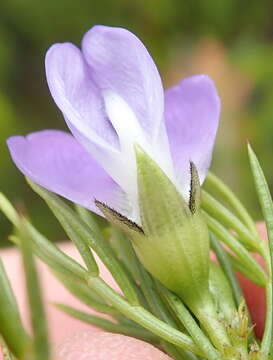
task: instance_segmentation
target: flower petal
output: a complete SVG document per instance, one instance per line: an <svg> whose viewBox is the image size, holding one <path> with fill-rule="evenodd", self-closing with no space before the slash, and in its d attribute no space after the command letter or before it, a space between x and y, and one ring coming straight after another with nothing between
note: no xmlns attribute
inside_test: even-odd
<svg viewBox="0 0 273 360"><path fill-rule="evenodd" d="M90 68L92 76L102 93L107 92L115 93L126 101L135 114L143 130L152 138L156 137L163 119L163 109L164 103L162 83L156 67L151 57L142 42L133 34L125 29L102 26L95 26L85 34L82 44L83 54ZM126 123L127 118L123 118L124 126L131 126Z"/></svg>
<svg viewBox="0 0 273 360"><path fill-rule="evenodd" d="M91 79L90 75L90 71L79 49L72 44L68 43L54 45L48 50L45 61L47 80L52 95L56 103L62 112L69 128L77 139L104 168L111 176L116 181L120 184L121 180L117 170L120 166L120 162L119 141L116 133L111 123L107 118L104 108L104 102L96 85Z"/></svg>
<svg viewBox="0 0 273 360"><path fill-rule="evenodd" d="M178 85L168 89L165 93L165 112L166 126L169 139L170 147L175 169L181 188L182 193L187 196L189 191L190 177L190 161L194 162L198 170L201 184L204 180L211 162L212 152L219 121L220 109L220 101L214 84L208 76L202 75L197 75L183 80Z"/></svg>
<svg viewBox="0 0 273 360"><path fill-rule="evenodd" d="M118 138L111 124L105 115L103 100L97 87L91 79L88 67L84 60L80 51L77 47L70 43L54 44L47 52L45 61L47 81L54 100L67 119L77 130L88 138L100 144L118 147Z"/></svg>
<svg viewBox="0 0 273 360"><path fill-rule="evenodd" d="M127 203L120 188L92 158L86 150L70 134L60 131L50 130L46 130L30 134L26 137L16 136L9 138L7 142L13 161L23 174L35 182L48 189L101 215L94 203L94 199L104 202L126 216L127 212Z"/></svg>

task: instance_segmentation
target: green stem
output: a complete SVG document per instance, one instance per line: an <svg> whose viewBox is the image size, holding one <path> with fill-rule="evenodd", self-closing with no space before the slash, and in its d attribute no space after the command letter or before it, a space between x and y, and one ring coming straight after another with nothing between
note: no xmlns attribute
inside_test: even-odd
<svg viewBox="0 0 273 360"><path fill-rule="evenodd" d="M175 321L166 307L162 301L160 295L158 294L154 280L151 277L141 265L140 266L140 285L151 310L155 315L163 321L167 323L174 328L177 328L177 325Z"/></svg>
<svg viewBox="0 0 273 360"><path fill-rule="evenodd" d="M73 228L73 226L71 226L69 221L64 217L60 214L58 214L58 219L61 225L65 231L68 237L73 243L76 247L80 254L88 270L91 274L95 276L99 274L99 269L93 254L91 250L86 241L83 240Z"/></svg>
<svg viewBox="0 0 273 360"><path fill-rule="evenodd" d="M230 343L225 327L224 323L219 320L215 309L213 303L205 302L204 307L198 308L193 312L194 314L200 322L202 326L207 333L211 341L216 348L221 352L222 352L224 348L230 345Z"/></svg>
<svg viewBox="0 0 273 360"><path fill-rule="evenodd" d="M141 281L140 278L139 262L136 256L131 244L129 240L126 236L116 229L112 227L111 232L111 236L109 240L109 243L113 252L114 252L116 256L119 260L120 264L123 268L123 269L131 283L134 288L139 300L139 304L147 309L149 307L141 286L139 285Z"/></svg>
<svg viewBox="0 0 273 360"><path fill-rule="evenodd" d="M163 347L164 349L167 353L173 360L195 360L199 359L197 356L192 353L191 353L180 348L178 348L172 344L164 341L162 341Z"/></svg>
<svg viewBox="0 0 273 360"><path fill-rule="evenodd" d="M76 309L64 304L54 304L58 309L64 312L70 316L77 319L89 324L96 326L108 332L122 334L140 339L147 342L155 344L159 343L159 338L148 331L139 327L132 326L128 325L120 324L113 323L113 322L98 316L92 315L82 311Z"/></svg>
<svg viewBox="0 0 273 360"><path fill-rule="evenodd" d="M75 209L78 214L83 221L91 228L93 232L95 237L100 240L103 236L102 232L95 218L95 216L91 211L86 209L79 205L75 204Z"/></svg>
<svg viewBox="0 0 273 360"><path fill-rule="evenodd" d="M214 348L209 340L197 324L188 310L182 302L176 295L165 289L161 288L164 297L165 297L171 308L175 313L177 317L181 322L192 338L196 344L200 349L202 351L206 354L209 360L219 360L219 355L218 351Z"/></svg>
<svg viewBox="0 0 273 360"><path fill-rule="evenodd" d="M252 218L246 209L241 202L228 186L220 179L209 171L206 178L206 185L213 191L217 192L228 205L233 209L235 213L248 228L255 236L258 236L256 225Z"/></svg>
<svg viewBox="0 0 273 360"><path fill-rule="evenodd" d="M83 303L97 312L109 315L113 317L119 316L121 314L111 306L107 304L94 292L90 291L90 289L87 285L86 282L82 282L78 280L76 281L70 277L66 276L59 272L53 270L54 274L57 278L70 293L77 298Z"/></svg>
<svg viewBox="0 0 273 360"><path fill-rule="evenodd" d="M76 277L82 278L85 276L86 270L79 264L73 259L60 250L59 248L45 237L34 228L34 226L25 219L23 221L25 225L26 230L31 241L33 245L33 249L36 255L41 258L43 262L49 263L50 267L52 262L58 264L58 269L62 269L69 274Z"/></svg>
<svg viewBox="0 0 273 360"><path fill-rule="evenodd" d="M135 282L139 284L138 288L140 290L145 301L142 301L142 306L149 310L159 318L163 321L174 327L177 327L175 322L170 313L166 307L163 303L159 296L155 282L147 272L139 261L131 244L131 243L127 237L119 231L113 228L111 232L111 244L115 252L119 255L120 259L124 264L131 275L134 278Z"/></svg>
<svg viewBox="0 0 273 360"><path fill-rule="evenodd" d="M136 322L156 335L169 342L177 346L201 356L206 357L194 343L190 337L175 329L170 326L162 321L158 319L149 312L140 306L132 305L127 301L120 295L118 294L99 277L94 277L88 276L87 281L88 284L94 291L108 302L112 303L115 308L130 319Z"/></svg>
<svg viewBox="0 0 273 360"><path fill-rule="evenodd" d="M132 246L131 242L126 235L116 228L112 227L110 230L110 237L109 241L112 248L118 258L123 262L126 267L130 272L136 283L140 282L141 275L140 272L140 266L139 261Z"/></svg>
<svg viewBox="0 0 273 360"><path fill-rule="evenodd" d="M141 288L149 306L149 308L153 314L154 314L160 319L171 326L176 329L178 328L176 323L169 311L166 307L162 300L155 282L140 263L134 255L135 263L134 263L139 279ZM178 360L186 359L189 360L197 360L197 357L195 355L166 341L164 341L163 344L165 350L173 359ZM134 254L134 250L132 248L133 254Z"/></svg>
<svg viewBox="0 0 273 360"><path fill-rule="evenodd" d="M78 214L69 207L61 198L38 185L34 183L29 179L26 180L35 192L43 198L58 220L64 225L69 224L69 228L73 230L92 250L94 250L111 273L122 291L131 304L138 304L139 302L135 289L125 273L123 268L109 245L103 236L97 237L98 233L95 234L91 228L87 225L86 221L83 221Z"/></svg>

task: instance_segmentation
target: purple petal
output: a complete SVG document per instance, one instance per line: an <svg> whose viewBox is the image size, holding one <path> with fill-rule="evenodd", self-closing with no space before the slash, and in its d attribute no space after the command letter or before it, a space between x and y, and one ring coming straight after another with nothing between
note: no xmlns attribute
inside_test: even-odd
<svg viewBox="0 0 273 360"><path fill-rule="evenodd" d="M115 93L124 99L135 113L137 118L145 132L151 136L157 136L163 117L163 90L161 80L156 67L151 57L142 42L134 35L125 29L102 26L95 26L85 34L82 44L83 54L90 68L92 76L98 86L103 91L110 91ZM125 126L130 126L126 123Z"/></svg>
<svg viewBox="0 0 273 360"><path fill-rule="evenodd" d="M215 138L218 126L220 111L220 101L214 84L208 76L202 75L198 75L182 80L178 85L168 89L165 93L165 112L166 126L169 139L170 147L175 169L181 186L185 188L181 191L187 191L189 183L189 162L193 160L198 170L201 184L205 178L210 165Z"/></svg>
<svg viewBox="0 0 273 360"><path fill-rule="evenodd" d="M88 67L84 60L80 51L77 47L70 43L54 44L47 52L45 61L47 81L52 95L57 105L63 113L69 125L72 124L73 128L92 141L96 143L113 146L118 148L118 138L111 124L108 120L104 112L104 105L103 100L97 87L91 79Z"/></svg>
<svg viewBox="0 0 273 360"><path fill-rule="evenodd" d="M94 203L94 198L103 202L126 215L126 201L120 188L107 174L91 157L87 151L69 134L61 131L49 130L33 133L25 137L19 136L10 137L7 142L13 161L23 174L35 182L48 189L99 214L99 212Z"/></svg>
<svg viewBox="0 0 273 360"><path fill-rule="evenodd" d="M106 116L104 109L104 102L100 93L97 87L90 77L90 71L79 49L72 44L68 43L62 44L55 44L48 50L45 61L47 80L52 95L56 103L62 112L69 128L77 139L104 168L112 177L116 181L120 182L116 169L119 165L119 141L116 133Z"/></svg>

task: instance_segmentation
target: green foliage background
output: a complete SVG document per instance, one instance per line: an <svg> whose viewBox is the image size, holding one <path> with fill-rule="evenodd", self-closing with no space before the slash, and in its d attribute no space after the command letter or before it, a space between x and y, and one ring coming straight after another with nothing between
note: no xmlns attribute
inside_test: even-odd
<svg viewBox="0 0 273 360"><path fill-rule="evenodd" d="M165 86L169 86L179 81L181 77L201 72L206 72L213 77L219 90L223 104L222 119L213 164L214 171L233 187L258 219L259 212L248 165L245 145L247 139L251 142L260 158L272 189L273 189L273 163L272 159L273 137L273 2L269 0L256 1L252 0L140 0L136 1L122 0L74 0L1 0L0 5L0 187L16 204L24 212L29 213L39 227L54 239L63 237L54 220L38 198L33 195L26 185L23 178L11 162L5 144L5 138L15 134L22 134L46 128L65 128L62 117L55 107L48 91L44 74L44 55L48 47L55 42L69 41L79 44L83 33L95 24L101 24L126 27L137 34L147 46L159 66ZM9 230L8 224L0 216L0 246L4 244Z"/></svg>

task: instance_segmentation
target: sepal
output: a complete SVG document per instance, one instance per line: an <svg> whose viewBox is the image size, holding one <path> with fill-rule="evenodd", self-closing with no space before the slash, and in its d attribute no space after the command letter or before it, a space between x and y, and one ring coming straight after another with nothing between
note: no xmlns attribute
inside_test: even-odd
<svg viewBox="0 0 273 360"><path fill-rule="evenodd" d="M169 289L177 293L189 306L200 307L200 302L205 302L210 297L209 290L209 241L208 230L200 209L200 186L197 171L193 163L188 167L191 174L191 190L189 203L187 203L176 187L161 169L139 146L135 147L136 154L138 181L138 196L141 222L141 226L132 222L106 205L96 201L97 205L109 221L128 235L141 262L149 272Z"/></svg>

